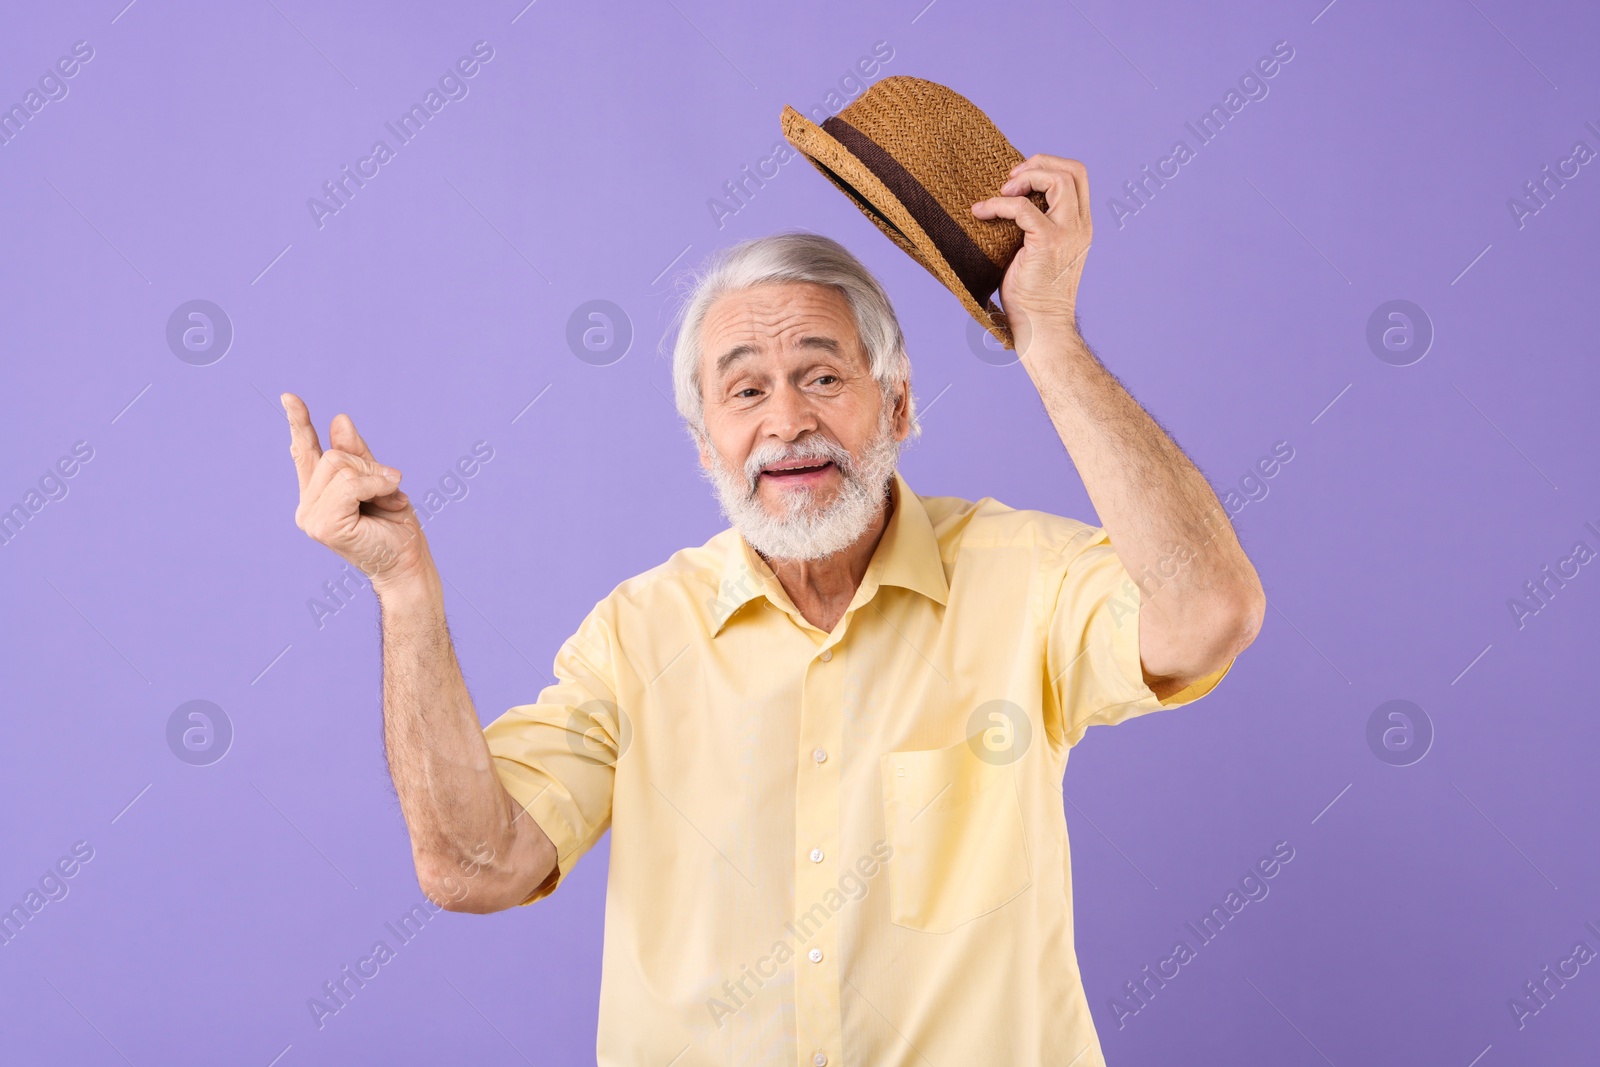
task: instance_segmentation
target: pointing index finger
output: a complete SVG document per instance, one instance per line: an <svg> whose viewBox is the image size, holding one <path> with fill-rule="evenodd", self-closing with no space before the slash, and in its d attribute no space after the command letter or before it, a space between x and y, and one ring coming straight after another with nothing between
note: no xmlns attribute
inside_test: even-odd
<svg viewBox="0 0 1600 1067"><path fill-rule="evenodd" d="M304 492L323 452L306 405L297 395L285 392L279 397L290 425L290 452L296 468L300 489Z"/></svg>

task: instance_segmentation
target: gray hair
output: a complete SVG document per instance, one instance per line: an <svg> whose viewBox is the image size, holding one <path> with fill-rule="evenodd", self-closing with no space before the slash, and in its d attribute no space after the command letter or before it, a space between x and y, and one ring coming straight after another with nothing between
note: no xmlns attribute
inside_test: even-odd
<svg viewBox="0 0 1600 1067"><path fill-rule="evenodd" d="M673 351L673 377L676 405L697 444L706 436L701 376L701 331L708 309L721 296L771 282L809 282L833 287L847 299L874 378L882 390L886 408L903 386L910 425L909 440L919 436L921 429L910 387L910 364L901 327L885 290L867 268L845 246L825 236L798 230L747 240L716 253L701 270L679 284L689 292L678 313L678 331Z"/></svg>

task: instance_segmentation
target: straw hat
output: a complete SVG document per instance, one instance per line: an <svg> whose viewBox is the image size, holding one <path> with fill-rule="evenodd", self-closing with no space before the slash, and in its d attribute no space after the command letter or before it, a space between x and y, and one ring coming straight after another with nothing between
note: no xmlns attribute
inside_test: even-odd
<svg viewBox="0 0 1600 1067"><path fill-rule="evenodd" d="M1011 219L980 219L971 214L971 204L997 195L1011 168L1025 158L972 102L942 84L898 74L880 80L842 110L818 126L791 106L784 106L780 125L787 140L855 203L869 219L960 299L967 310L1007 349L1014 348L1004 312L993 298L1025 235ZM1028 196L1042 212L1048 209L1044 194L1035 191Z"/></svg>

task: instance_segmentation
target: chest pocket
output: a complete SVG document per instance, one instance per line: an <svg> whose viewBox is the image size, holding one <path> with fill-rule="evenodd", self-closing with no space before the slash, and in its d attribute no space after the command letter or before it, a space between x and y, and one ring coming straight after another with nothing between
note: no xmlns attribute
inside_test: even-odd
<svg viewBox="0 0 1600 1067"><path fill-rule="evenodd" d="M1032 884L1014 763L999 765L981 760L966 742L940 749L883 753L880 764L886 837L894 852L887 865L890 919L894 924L931 933L945 933L1006 904Z"/></svg>

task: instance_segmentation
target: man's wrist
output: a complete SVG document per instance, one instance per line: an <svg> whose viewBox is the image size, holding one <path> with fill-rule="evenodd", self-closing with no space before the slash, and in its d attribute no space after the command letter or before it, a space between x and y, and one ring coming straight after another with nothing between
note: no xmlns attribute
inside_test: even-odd
<svg viewBox="0 0 1600 1067"><path fill-rule="evenodd" d="M1030 365L1061 358L1092 356L1092 352L1078 330L1075 313L1045 316L1033 315L1019 328L1013 327L1014 342L1019 361L1031 370Z"/></svg>
<svg viewBox="0 0 1600 1067"><path fill-rule="evenodd" d="M442 601L442 581L431 559L425 557L416 567L400 571L393 570L373 576L371 582L374 593L385 610L402 610L425 606Z"/></svg>

